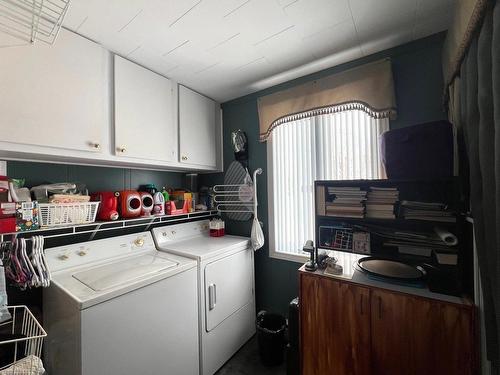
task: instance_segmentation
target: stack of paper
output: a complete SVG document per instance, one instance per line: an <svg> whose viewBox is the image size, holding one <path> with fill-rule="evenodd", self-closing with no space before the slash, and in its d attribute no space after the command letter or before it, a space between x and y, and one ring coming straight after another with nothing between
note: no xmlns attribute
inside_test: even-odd
<svg viewBox="0 0 500 375"><path fill-rule="evenodd" d="M395 218L394 209L395 205L399 199L399 192L397 188L387 187L389 188L371 187L367 195L366 208L366 218L372 218L393 219Z"/></svg>
<svg viewBox="0 0 500 375"><path fill-rule="evenodd" d="M362 190L358 187L328 187L328 194L330 198L328 202L326 202L326 215L332 216L358 218L364 218L364 214L365 210L364 203L366 199L366 191Z"/></svg>
<svg viewBox="0 0 500 375"><path fill-rule="evenodd" d="M456 218L455 213L451 210L447 209L446 205L442 203L409 201L406 200L401 202L401 216L406 219L423 220L429 221L450 222L456 222Z"/></svg>

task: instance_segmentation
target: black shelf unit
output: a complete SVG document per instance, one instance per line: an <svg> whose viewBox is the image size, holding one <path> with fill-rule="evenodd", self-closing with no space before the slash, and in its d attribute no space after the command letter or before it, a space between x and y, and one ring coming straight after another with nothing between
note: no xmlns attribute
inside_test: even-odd
<svg viewBox="0 0 500 375"><path fill-rule="evenodd" d="M444 228L457 236L459 241L457 246L448 250L456 251L458 255L458 266L439 266L434 257L429 258L403 254L399 254L396 248L383 246L384 238L380 236L371 234L370 243L371 251L369 255L405 261L414 264L429 264L440 269L445 269L460 284L459 288L471 295L472 265L472 254L471 231L470 225L466 222L464 213L466 205L461 198L459 180L454 177L447 179L431 180L389 179L367 180L317 180L314 185L315 199L315 243L318 248L329 250L339 250L322 246L320 236L320 227L345 227L349 228L370 227L377 227L395 230L415 232L432 232L434 227L438 226ZM404 200L445 203L451 209L457 213L455 222L428 221L424 220L398 218L399 210L396 205L396 218L364 218L342 217L318 214L317 202L318 186L325 186L324 192L326 195L327 187L357 187L367 191L371 187L385 188L392 187L398 188L400 201Z"/></svg>

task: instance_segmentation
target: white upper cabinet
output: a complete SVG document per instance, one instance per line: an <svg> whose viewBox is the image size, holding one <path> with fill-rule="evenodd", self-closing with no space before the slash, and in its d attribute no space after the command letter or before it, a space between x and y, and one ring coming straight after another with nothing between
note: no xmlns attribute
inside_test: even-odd
<svg viewBox="0 0 500 375"><path fill-rule="evenodd" d="M109 121L106 115L106 104L108 100L106 87L107 51L98 45L90 42L86 39L68 31L62 30L56 44L51 46L40 43L33 46L17 46L1 49L0 58L0 140L13 147L17 144L20 151L27 145L41 146L46 154L64 155L69 152L62 149L101 153L103 149L102 143L107 135Z"/></svg>
<svg viewBox="0 0 500 375"><path fill-rule="evenodd" d="M220 151L219 143L221 135L220 118L220 105L214 101L179 84L179 140L180 162L187 165L199 166L215 170L218 166L218 155Z"/></svg>
<svg viewBox="0 0 500 375"><path fill-rule="evenodd" d="M177 131L174 90L176 85L166 78L118 56L114 56L114 60L115 142L115 154L119 156L169 162L177 162L178 136Z"/></svg>

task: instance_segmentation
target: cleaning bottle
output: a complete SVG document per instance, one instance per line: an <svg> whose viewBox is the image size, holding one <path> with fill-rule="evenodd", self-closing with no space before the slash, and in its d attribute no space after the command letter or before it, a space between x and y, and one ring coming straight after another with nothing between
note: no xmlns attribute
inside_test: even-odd
<svg viewBox="0 0 500 375"><path fill-rule="evenodd" d="M162 187L162 192L161 192L163 195L165 199L165 202L167 202L171 199L169 199L169 194L165 187Z"/></svg>

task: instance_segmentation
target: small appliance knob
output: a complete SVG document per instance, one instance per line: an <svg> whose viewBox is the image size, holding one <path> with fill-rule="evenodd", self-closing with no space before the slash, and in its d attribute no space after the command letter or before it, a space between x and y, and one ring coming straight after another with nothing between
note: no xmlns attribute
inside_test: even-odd
<svg viewBox="0 0 500 375"><path fill-rule="evenodd" d="M58 256L59 259L65 261L63 260L67 260L69 257L69 256L65 254L62 254Z"/></svg>
<svg viewBox="0 0 500 375"><path fill-rule="evenodd" d="M144 239L142 238L137 238L134 242L135 245L139 247L142 247L144 244Z"/></svg>

